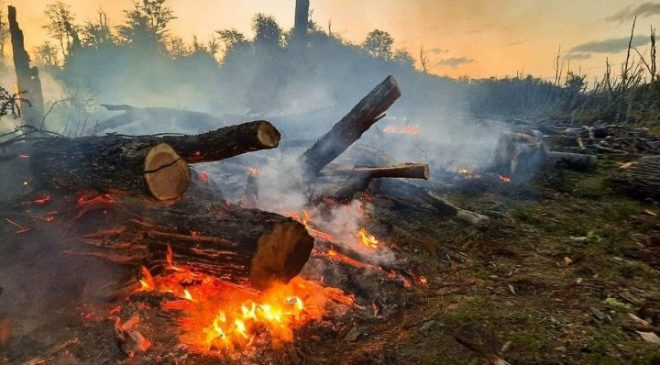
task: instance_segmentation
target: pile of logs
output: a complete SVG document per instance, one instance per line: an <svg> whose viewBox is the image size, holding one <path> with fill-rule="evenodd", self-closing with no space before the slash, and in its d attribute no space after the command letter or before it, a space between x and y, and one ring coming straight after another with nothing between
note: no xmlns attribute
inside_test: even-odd
<svg viewBox="0 0 660 365"><path fill-rule="evenodd" d="M197 135L128 136L112 135L75 138L56 137L42 138L12 144L3 151L9 161L13 155L27 156L37 190L52 195L77 196L91 190L94 198L78 199L78 209L67 217L73 224L69 231L94 249L83 253L119 262L154 266L164 259L165 246L170 245L176 260L202 271L262 288L274 281L287 281L299 273L309 257L313 246L313 239L302 224L277 214L239 207L220 200L190 173L189 164L216 161L252 151L277 147L281 136L272 124L266 121L256 121ZM22 197L14 205L21 211Z"/></svg>
<svg viewBox="0 0 660 365"><path fill-rule="evenodd" d="M660 138L650 134L648 128L636 128L623 124L608 124L600 121L591 126L585 126L578 122L573 123L565 122L553 122L547 121L538 127L540 131L552 137L557 142L579 152L587 152L601 154L660 154Z"/></svg>
<svg viewBox="0 0 660 365"><path fill-rule="evenodd" d="M640 198L650 198L660 200L660 154L653 156L645 156L635 161L624 164L621 168L621 172L609 180L612 187L617 191Z"/></svg>

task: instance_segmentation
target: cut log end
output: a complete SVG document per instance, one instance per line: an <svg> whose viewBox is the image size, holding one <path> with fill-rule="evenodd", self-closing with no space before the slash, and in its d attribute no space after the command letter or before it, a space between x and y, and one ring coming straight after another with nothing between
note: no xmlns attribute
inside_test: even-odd
<svg viewBox="0 0 660 365"><path fill-rule="evenodd" d="M181 198L188 188L191 182L191 174L187 163L167 144L161 143L152 148L146 156L144 166L144 178L150 192L157 200L172 200Z"/></svg>
<svg viewBox="0 0 660 365"><path fill-rule="evenodd" d="M274 148L278 146L281 138L279 131L271 124L267 122L261 122L258 127L257 136L258 140L261 142L264 147L270 148Z"/></svg>
<svg viewBox="0 0 660 365"><path fill-rule="evenodd" d="M292 220L288 220L274 225L271 232L259 237L257 251L251 262L250 281L254 287L263 289L276 282L287 282L300 272L310 256L314 240L307 232L304 226Z"/></svg>

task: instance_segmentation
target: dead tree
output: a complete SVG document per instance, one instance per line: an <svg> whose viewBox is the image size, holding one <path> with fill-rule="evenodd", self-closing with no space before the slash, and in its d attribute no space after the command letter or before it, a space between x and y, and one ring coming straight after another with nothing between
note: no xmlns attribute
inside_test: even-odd
<svg viewBox="0 0 660 365"><path fill-rule="evenodd" d="M9 27L17 82L18 94L24 93L24 97L30 101L29 103L23 103L22 108L23 116L27 124L34 127L39 127L43 119L44 111L44 106L41 83L38 68L30 66L30 59L25 47L23 33L17 21L16 7L9 6L8 11Z"/></svg>
<svg viewBox="0 0 660 365"><path fill-rule="evenodd" d="M308 31L309 23L309 14L310 0L296 0L295 15L294 33L294 37L298 42L302 42L306 39Z"/></svg>

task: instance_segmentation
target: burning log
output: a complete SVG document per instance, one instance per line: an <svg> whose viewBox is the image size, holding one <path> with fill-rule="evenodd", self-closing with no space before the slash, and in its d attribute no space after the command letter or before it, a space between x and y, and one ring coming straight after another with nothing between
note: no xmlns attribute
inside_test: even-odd
<svg viewBox="0 0 660 365"><path fill-rule="evenodd" d="M324 167L335 159L366 132L370 127L384 116L384 112L402 95L397 82L393 76L388 76L382 83L377 86L365 97L325 135L303 154L302 159L307 171L310 176L317 176Z"/></svg>
<svg viewBox="0 0 660 365"><path fill-rule="evenodd" d="M32 152L31 167L37 181L44 185L49 185L70 190L92 189L102 191L123 190L135 195L152 197L159 200L169 200L181 198L189 186L191 179L188 163L196 163L220 160L252 151L277 147L281 135L269 122L258 121L220 129L200 135L183 136L148 136L132 137L117 135L82 137L74 139L58 137L35 142L31 145Z"/></svg>
<svg viewBox="0 0 660 365"><path fill-rule="evenodd" d="M96 256L116 262L142 264L146 266L156 266L166 258L169 246L176 262L196 271L237 282L248 282L258 288L264 288L275 282L287 282L301 271L310 256L314 241L303 225L293 219L265 211L245 209L226 203L215 204L210 202L179 203L168 207L128 197L118 197L118 204L104 210L105 214L92 214L93 210L78 219L84 219L85 224L78 224L79 230L98 229L111 214L113 224L122 226L90 233L81 232L83 241L92 245L92 251L74 253ZM132 242L128 246L123 242Z"/></svg>
<svg viewBox="0 0 660 365"><path fill-rule="evenodd" d="M636 161L626 164L622 168L622 172L609 180L612 187L616 190L635 197L646 198L660 199L660 156L645 156Z"/></svg>

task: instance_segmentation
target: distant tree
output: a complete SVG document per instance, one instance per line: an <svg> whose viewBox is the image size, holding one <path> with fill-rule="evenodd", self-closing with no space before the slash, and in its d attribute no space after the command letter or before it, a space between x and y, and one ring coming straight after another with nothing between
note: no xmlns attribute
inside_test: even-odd
<svg viewBox="0 0 660 365"><path fill-rule="evenodd" d="M80 46L80 40L78 34L79 28L75 23L75 19L70 7L71 6L61 1L56 1L46 6L45 14L48 19L48 23L42 27L47 30L50 36L56 40L60 46L60 50L65 60L70 56L72 49Z"/></svg>
<svg viewBox="0 0 660 365"><path fill-rule="evenodd" d="M85 47L98 48L105 46L114 44L114 38L111 27L108 20L107 14L102 11L98 11L98 20L95 22L86 22L82 29L82 42Z"/></svg>
<svg viewBox="0 0 660 365"><path fill-rule="evenodd" d="M175 59L190 56L190 50L181 37L174 36L169 38L167 42L167 49L170 55Z"/></svg>
<svg viewBox="0 0 660 365"><path fill-rule="evenodd" d="M281 45L283 37L283 33L282 29L272 16L268 16L263 14L257 14L253 21L253 29L255 32L254 44L258 46L262 45L279 47Z"/></svg>
<svg viewBox="0 0 660 365"><path fill-rule="evenodd" d="M423 46L420 49L419 55L420 63L422 70L422 72L427 73L428 73L428 70L429 58L427 53Z"/></svg>
<svg viewBox="0 0 660 365"><path fill-rule="evenodd" d="M235 29L225 29L216 31L217 36L224 46L224 51L223 62L236 50L242 47L248 46L249 44L244 35Z"/></svg>
<svg viewBox="0 0 660 365"><path fill-rule="evenodd" d="M398 63L404 64L411 67L414 67L415 61L414 57L406 50L404 49L397 49L392 56L392 60Z"/></svg>
<svg viewBox="0 0 660 365"><path fill-rule="evenodd" d="M133 10L125 10L127 19L126 23L118 27L118 34L122 42L131 45L153 45L162 44L167 34L167 27L170 21L176 19L171 9L165 5L166 0L143 0L140 2L135 2Z"/></svg>
<svg viewBox="0 0 660 365"><path fill-rule="evenodd" d="M51 67L55 67L59 66L58 49L48 41L46 41L41 45L35 48L35 62L42 66Z"/></svg>
<svg viewBox="0 0 660 365"><path fill-rule="evenodd" d="M373 57L377 57L381 58L388 59L392 58L393 54L392 48L394 41L391 35L383 30L375 29L369 33L362 45L362 47L370 53Z"/></svg>

